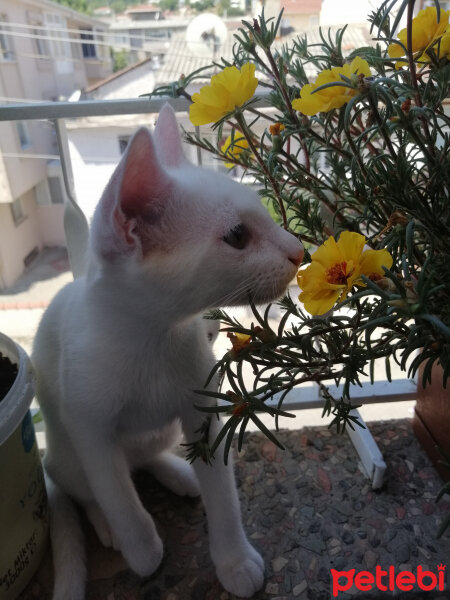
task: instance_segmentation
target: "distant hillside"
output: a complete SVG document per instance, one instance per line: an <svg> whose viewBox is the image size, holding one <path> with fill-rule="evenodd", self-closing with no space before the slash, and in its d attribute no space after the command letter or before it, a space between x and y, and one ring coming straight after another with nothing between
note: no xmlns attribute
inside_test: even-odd
<svg viewBox="0 0 450 600"><path fill-rule="evenodd" d="M118 13L123 12L128 7L133 5L145 3L145 0L55 0L56 2L69 7L77 11L88 14L92 14L93 10L99 7L108 6Z"/></svg>

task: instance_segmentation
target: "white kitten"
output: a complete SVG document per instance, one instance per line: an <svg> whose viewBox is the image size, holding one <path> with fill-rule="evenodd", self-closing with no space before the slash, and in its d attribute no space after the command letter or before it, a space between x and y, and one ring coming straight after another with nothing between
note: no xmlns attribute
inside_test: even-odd
<svg viewBox="0 0 450 600"><path fill-rule="evenodd" d="M246 539L241 522L239 505L232 467L223 464L221 447L211 467L196 459L193 467L170 452L183 430L187 442L199 440L198 430L206 416L192 406L212 401L192 391L203 387L214 362L202 313L208 308L246 303L250 292L256 302L270 301L284 292L304 255L300 242L273 223L255 193L224 176L192 166L184 159L175 115L168 105L161 112L153 139L143 127L136 133L103 194L92 222L88 275L69 284L56 297L43 318L35 340L33 361L37 376L37 395L46 421L48 449L45 458L51 510L55 579L54 600L83 600L86 574L82 536L71 497L84 508L103 544L120 549L132 570L145 577L153 573L161 562L163 547L151 516L143 509L130 476L131 469L144 468L177 494L201 495L207 512L211 554L220 581L227 590L239 596L249 597L263 585L263 560ZM221 423L211 419L211 441L215 439Z"/></svg>

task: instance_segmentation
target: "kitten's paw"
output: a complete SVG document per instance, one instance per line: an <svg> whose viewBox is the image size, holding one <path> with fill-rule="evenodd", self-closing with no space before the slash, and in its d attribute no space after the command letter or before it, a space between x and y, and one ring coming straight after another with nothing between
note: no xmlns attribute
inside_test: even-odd
<svg viewBox="0 0 450 600"><path fill-rule="evenodd" d="M159 456L149 464L149 469L158 480L162 484L177 495L196 497L200 495L200 490L197 478L191 465L185 460L175 455L168 453L164 453Z"/></svg>
<svg viewBox="0 0 450 600"><path fill-rule="evenodd" d="M227 561L223 561L220 565L217 565L216 570L219 581L227 591L237 596L244 598L249 598L255 593L262 588L264 581L264 561L257 551L249 545L249 548L245 555L231 555Z"/></svg>
<svg viewBox="0 0 450 600"><path fill-rule="evenodd" d="M159 536L153 536L152 541L146 540L143 544L141 540L134 540L134 543L122 545L121 551L130 568L137 574L142 577L147 577L153 574L159 566L163 557L163 545Z"/></svg>

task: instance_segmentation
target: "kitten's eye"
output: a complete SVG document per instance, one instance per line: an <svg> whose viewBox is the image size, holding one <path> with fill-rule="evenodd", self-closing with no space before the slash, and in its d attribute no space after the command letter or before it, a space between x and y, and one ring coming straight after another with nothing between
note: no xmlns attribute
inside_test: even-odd
<svg viewBox="0 0 450 600"><path fill-rule="evenodd" d="M239 250L245 248L248 242L250 235L248 230L244 224L238 224L225 235L223 237L223 241L229 245Z"/></svg>

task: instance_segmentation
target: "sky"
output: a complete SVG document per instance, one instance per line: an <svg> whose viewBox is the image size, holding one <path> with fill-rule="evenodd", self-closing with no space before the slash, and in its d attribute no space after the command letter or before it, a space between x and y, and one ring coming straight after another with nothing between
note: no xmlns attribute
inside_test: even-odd
<svg viewBox="0 0 450 600"><path fill-rule="evenodd" d="M348 23L360 23L367 21L367 15L377 8L382 2L382 0L323 0L320 21L320 25L328 25Z"/></svg>

